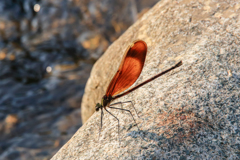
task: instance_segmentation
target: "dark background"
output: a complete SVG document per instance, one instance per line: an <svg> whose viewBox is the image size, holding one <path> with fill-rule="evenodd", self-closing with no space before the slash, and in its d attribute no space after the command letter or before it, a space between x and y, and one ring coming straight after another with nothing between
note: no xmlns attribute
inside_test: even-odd
<svg viewBox="0 0 240 160"><path fill-rule="evenodd" d="M0 160L9 159L9 160L18 159L24 160L35 159L49 159L66 143L82 124L80 110L81 99L84 92L84 88L94 62L101 56L110 44L114 41L132 24L159 0L0 0ZM41 10L37 10L38 6L35 4L39 4Z"/></svg>

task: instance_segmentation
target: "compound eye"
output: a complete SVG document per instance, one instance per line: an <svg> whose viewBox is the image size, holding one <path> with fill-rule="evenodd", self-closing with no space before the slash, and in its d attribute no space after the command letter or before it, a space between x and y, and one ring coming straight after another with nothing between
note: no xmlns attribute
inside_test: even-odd
<svg viewBox="0 0 240 160"><path fill-rule="evenodd" d="M96 111L99 111L100 107L101 109L101 104L97 103L95 107Z"/></svg>

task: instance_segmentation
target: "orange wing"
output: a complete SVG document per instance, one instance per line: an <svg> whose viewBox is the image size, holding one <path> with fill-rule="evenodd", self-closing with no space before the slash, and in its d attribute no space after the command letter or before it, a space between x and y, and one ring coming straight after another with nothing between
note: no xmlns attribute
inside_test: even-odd
<svg viewBox="0 0 240 160"><path fill-rule="evenodd" d="M147 52L147 44L143 41L140 40L135 42L130 46L128 47L126 51L122 61L117 72L111 81L108 87L106 92L106 96L113 96L118 94L129 88L138 78L143 68Z"/></svg>

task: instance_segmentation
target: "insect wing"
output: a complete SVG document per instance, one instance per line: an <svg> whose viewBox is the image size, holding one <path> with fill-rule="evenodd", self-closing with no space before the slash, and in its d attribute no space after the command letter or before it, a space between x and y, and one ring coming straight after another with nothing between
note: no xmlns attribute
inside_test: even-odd
<svg viewBox="0 0 240 160"><path fill-rule="evenodd" d="M111 81L106 92L106 96L113 96L118 94L129 88L138 78L140 75L143 68L147 52L147 46L145 42L140 40L135 42L130 46L129 46L121 63L117 72Z"/></svg>

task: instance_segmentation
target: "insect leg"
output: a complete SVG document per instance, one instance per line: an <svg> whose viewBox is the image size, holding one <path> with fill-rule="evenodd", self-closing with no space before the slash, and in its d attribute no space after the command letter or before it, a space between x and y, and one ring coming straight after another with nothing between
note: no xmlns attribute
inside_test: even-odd
<svg viewBox="0 0 240 160"><path fill-rule="evenodd" d="M114 109L118 109L124 111L126 111L130 113L134 121L137 126L138 130L140 130L132 114L130 110L118 108L113 107L109 106L109 108Z"/></svg>
<svg viewBox="0 0 240 160"><path fill-rule="evenodd" d="M99 142L100 140L100 135L102 128L102 120L104 115L103 110L102 108L101 111L101 122L99 132Z"/></svg>
<svg viewBox="0 0 240 160"><path fill-rule="evenodd" d="M121 104L121 110L122 108L123 109L123 106L122 104L125 102L116 102L118 103L110 104L110 106ZM122 114L123 112L123 110L122 110Z"/></svg>
<svg viewBox="0 0 240 160"><path fill-rule="evenodd" d="M127 101L125 102L121 102L124 103L131 103L133 108L135 111L138 117L139 118L140 118L132 102L133 101Z"/></svg>
<svg viewBox="0 0 240 160"><path fill-rule="evenodd" d="M133 101L128 101L124 102L119 102L109 105L111 106L119 104L121 104L121 109L123 109L122 106L123 103L131 103L133 108L135 111L138 117L139 118L140 118L132 102Z"/></svg>
<svg viewBox="0 0 240 160"><path fill-rule="evenodd" d="M106 111L115 118L117 119L118 123L118 130L119 142L120 143L119 128L120 128L119 119L110 112L105 108Z"/></svg>

